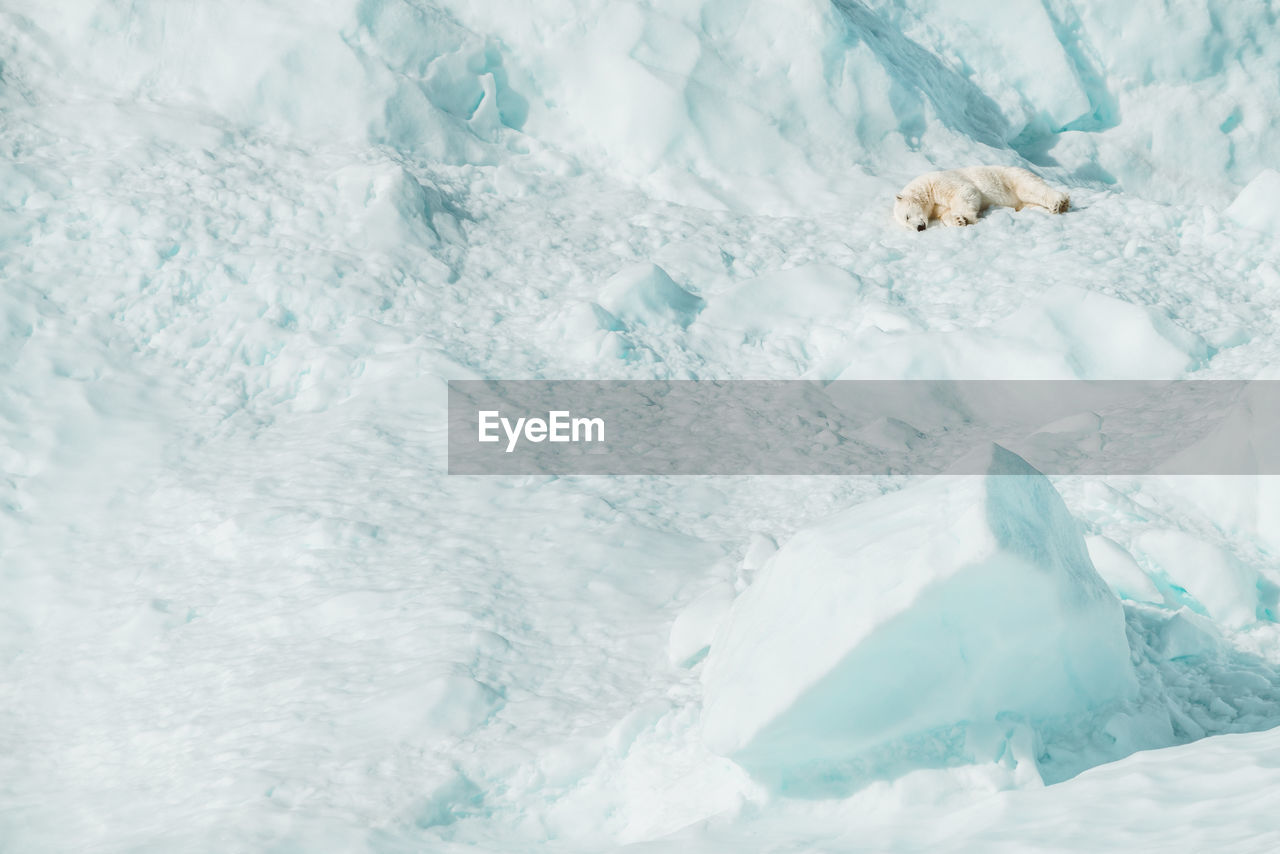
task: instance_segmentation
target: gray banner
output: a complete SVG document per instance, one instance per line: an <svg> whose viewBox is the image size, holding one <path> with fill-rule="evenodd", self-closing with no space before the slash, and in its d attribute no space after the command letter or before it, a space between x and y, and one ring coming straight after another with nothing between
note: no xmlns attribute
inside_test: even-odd
<svg viewBox="0 0 1280 854"><path fill-rule="evenodd" d="M994 442L1016 453L1046 474L1280 474L1280 381L1178 381L646 381L456 381L449 384L449 473L479 475L547 474L820 475L972 473L976 453Z"/></svg>

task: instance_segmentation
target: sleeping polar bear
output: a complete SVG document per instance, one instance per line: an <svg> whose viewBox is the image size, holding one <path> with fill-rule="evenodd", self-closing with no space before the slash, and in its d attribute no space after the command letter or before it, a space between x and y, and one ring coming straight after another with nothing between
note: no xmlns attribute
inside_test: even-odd
<svg viewBox="0 0 1280 854"><path fill-rule="evenodd" d="M923 232L932 218L951 226L974 225L980 212L991 206L1011 207L1018 211L1025 205L1037 205L1055 213L1065 212L1070 204L1068 195L1054 189L1034 174L1022 168L1002 166L978 166L925 174L913 180L896 197L893 216L901 225Z"/></svg>

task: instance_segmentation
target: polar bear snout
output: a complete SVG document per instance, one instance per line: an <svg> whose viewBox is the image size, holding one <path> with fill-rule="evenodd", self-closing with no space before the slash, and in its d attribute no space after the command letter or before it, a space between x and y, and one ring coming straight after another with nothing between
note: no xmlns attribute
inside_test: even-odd
<svg viewBox="0 0 1280 854"><path fill-rule="evenodd" d="M925 230L931 213L923 200L918 198L908 198L898 194L895 200L893 215L895 220L905 227L919 232Z"/></svg>

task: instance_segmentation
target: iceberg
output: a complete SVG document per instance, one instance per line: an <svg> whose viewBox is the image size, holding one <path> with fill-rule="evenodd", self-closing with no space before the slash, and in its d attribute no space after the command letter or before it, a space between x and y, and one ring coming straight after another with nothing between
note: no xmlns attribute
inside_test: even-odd
<svg viewBox="0 0 1280 854"><path fill-rule="evenodd" d="M738 600L713 641L704 672L703 738L708 746L785 790L798 790L906 768L958 764L979 758L966 753L966 731L1004 721L1017 721L1035 730L1041 722L1091 713L1135 695L1139 686L1130 661L1123 608L1093 568L1079 527L1048 479L1011 452L995 445L982 453L984 475L945 475L855 507L796 534Z"/></svg>

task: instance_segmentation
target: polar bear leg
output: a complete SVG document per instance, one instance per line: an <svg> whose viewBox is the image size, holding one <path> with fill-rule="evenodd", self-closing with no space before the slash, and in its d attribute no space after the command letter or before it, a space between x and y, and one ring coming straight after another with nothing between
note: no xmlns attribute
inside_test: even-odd
<svg viewBox="0 0 1280 854"><path fill-rule="evenodd" d="M1018 169L1014 172L1010 184L1014 193L1023 204L1031 204L1041 206L1056 214L1065 212L1069 206L1069 196L1053 188L1037 176L1025 170Z"/></svg>
<svg viewBox="0 0 1280 854"><path fill-rule="evenodd" d="M981 209L983 200L981 192L976 187L970 186L958 191L951 200L948 211L942 218L945 225L950 226L964 226L976 223Z"/></svg>

